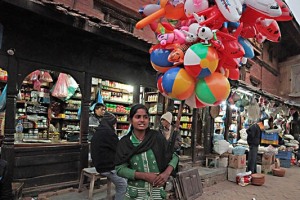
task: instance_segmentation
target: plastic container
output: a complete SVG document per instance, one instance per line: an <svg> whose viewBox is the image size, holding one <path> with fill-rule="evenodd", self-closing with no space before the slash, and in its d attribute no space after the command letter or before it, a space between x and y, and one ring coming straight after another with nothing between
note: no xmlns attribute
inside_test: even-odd
<svg viewBox="0 0 300 200"><path fill-rule="evenodd" d="M280 166L286 168L290 168L291 166L291 159L287 160L288 159L280 159Z"/></svg>
<svg viewBox="0 0 300 200"><path fill-rule="evenodd" d="M281 159L290 160L292 157L292 152L290 151L278 151L278 154L274 157Z"/></svg>

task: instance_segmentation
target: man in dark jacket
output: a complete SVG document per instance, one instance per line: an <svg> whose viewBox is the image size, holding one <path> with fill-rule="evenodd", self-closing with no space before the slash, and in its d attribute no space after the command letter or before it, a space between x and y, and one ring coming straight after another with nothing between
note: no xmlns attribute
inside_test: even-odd
<svg viewBox="0 0 300 200"><path fill-rule="evenodd" d="M116 188L115 200L123 200L125 195L127 186L127 182L124 178L120 177L116 174L115 165L114 163L117 145L119 141L118 137L115 133L115 125L117 121L116 117L112 114L108 112L105 112L100 125L97 129L91 141L91 152L92 162L96 169L98 173L109 178L114 184Z"/></svg>
<svg viewBox="0 0 300 200"><path fill-rule="evenodd" d="M248 159L248 163L247 168L248 166L248 171L251 171L252 173L256 173L256 163L257 159L258 147L260 143L261 136L261 132L263 128L263 125L261 121L250 126L246 131L248 135L247 136L247 140L249 147Z"/></svg>
<svg viewBox="0 0 300 200"><path fill-rule="evenodd" d="M1 159L0 160L0 199L3 200L11 200L13 199L12 192L12 186L9 177L7 175L7 162L5 160Z"/></svg>

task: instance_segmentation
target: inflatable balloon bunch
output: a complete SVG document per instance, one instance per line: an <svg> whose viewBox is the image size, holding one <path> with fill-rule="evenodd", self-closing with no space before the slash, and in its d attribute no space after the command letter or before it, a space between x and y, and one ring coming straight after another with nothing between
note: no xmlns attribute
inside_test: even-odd
<svg viewBox="0 0 300 200"><path fill-rule="evenodd" d="M230 93L230 85L228 79L234 80L238 80L239 76L239 66L246 63L248 58L254 58L253 46L246 39L253 38L260 42L267 40L274 42L279 42L281 35L277 21L288 21L293 19L290 11L286 4L281 0L216 0L212 1L204 0L161 0L156 4L147 4L138 11L145 17L136 24L136 28L140 29L148 25L156 35L158 44L153 45L150 49L150 59L152 67L160 73L157 80L157 86L160 92L165 96L174 99L181 100L185 100L187 105L193 108L197 108L216 105L227 99Z"/></svg>

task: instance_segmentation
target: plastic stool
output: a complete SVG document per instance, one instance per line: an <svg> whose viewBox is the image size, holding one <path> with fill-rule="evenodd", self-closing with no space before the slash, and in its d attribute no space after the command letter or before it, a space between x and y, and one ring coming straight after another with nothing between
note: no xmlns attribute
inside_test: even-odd
<svg viewBox="0 0 300 200"><path fill-rule="evenodd" d="M220 159L219 155L216 155L210 154L205 156L206 158L206 167L208 167L209 162L208 164L209 160L213 160L214 162L214 168L218 167L217 166L217 161Z"/></svg>
<svg viewBox="0 0 300 200"><path fill-rule="evenodd" d="M93 192L94 188L94 184L97 179L104 180L102 179L107 179L107 199L111 199L111 181L107 177L103 176L96 171L95 167L90 167L92 168L86 168L82 169L79 186L78 191L79 192L81 192L82 186L83 186L84 176L86 176L91 179L90 180L89 196L89 200L92 200Z"/></svg>

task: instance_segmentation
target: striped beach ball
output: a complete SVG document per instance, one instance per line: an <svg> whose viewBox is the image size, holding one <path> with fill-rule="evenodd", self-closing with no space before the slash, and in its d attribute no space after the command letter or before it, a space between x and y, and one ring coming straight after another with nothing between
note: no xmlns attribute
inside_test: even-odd
<svg viewBox="0 0 300 200"><path fill-rule="evenodd" d="M167 97L167 95L162 86L162 82L163 74L159 74L157 78L157 88L158 90L162 95Z"/></svg>
<svg viewBox="0 0 300 200"><path fill-rule="evenodd" d="M184 58L184 66L187 72L192 76L196 78L203 78L212 74L216 69L218 65L219 59L217 51L214 48L207 45L203 45L202 43L198 43L193 45L186 51Z"/></svg>
<svg viewBox="0 0 300 200"><path fill-rule="evenodd" d="M191 108L202 108L206 106L205 104L200 101L199 100L194 92L190 97L185 100L185 104L186 104Z"/></svg>
<svg viewBox="0 0 300 200"><path fill-rule="evenodd" d="M184 68L176 67L165 72L162 79L162 85L163 89L165 92L170 98L180 100L184 100L191 96L194 91L195 87L195 79L188 74Z"/></svg>
<svg viewBox="0 0 300 200"><path fill-rule="evenodd" d="M171 51L172 50L164 49L156 49L151 52L150 57L151 64L152 66L156 71L163 72L163 73L174 66L173 63L168 61L168 56L170 55Z"/></svg>
<svg viewBox="0 0 300 200"><path fill-rule="evenodd" d="M230 84L228 80L225 76L220 73L216 72L213 73L213 74L209 76L202 79L199 79L196 85L196 87L195 92L198 99L205 104L212 105L219 105L222 101L226 100L230 93Z"/></svg>

